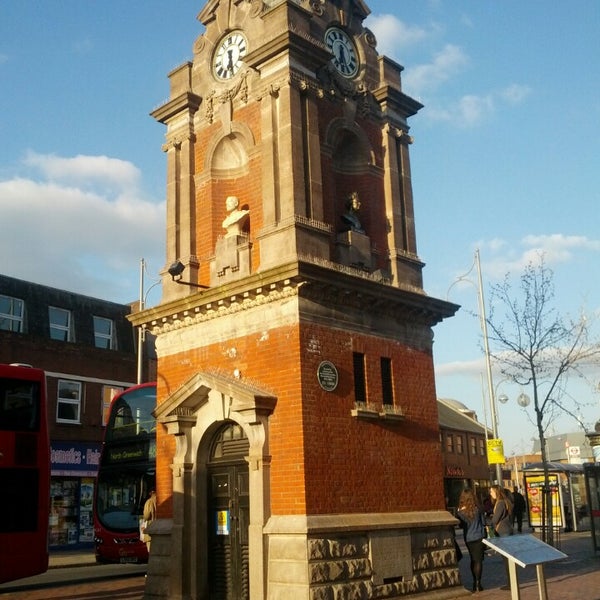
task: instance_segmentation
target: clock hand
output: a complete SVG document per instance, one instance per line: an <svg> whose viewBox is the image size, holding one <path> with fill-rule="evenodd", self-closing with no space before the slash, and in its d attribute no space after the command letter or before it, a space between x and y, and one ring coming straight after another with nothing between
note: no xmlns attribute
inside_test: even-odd
<svg viewBox="0 0 600 600"><path fill-rule="evenodd" d="M233 71L234 66L233 63L233 57L232 59L233 54L233 50L229 49L227 52L228 54L228 60L227 69L231 71Z"/></svg>

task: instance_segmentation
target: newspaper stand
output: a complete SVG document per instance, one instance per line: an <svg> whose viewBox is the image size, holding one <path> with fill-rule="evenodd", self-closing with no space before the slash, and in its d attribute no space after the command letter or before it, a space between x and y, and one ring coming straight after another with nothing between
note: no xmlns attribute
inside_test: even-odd
<svg viewBox="0 0 600 600"><path fill-rule="evenodd" d="M508 560L511 594L511 600L520 600L520 594L516 566L525 567L529 565L536 565L539 596L540 600L548 600L546 582L543 567L545 563L567 558L567 555L529 534L483 539L485 544L502 555Z"/></svg>

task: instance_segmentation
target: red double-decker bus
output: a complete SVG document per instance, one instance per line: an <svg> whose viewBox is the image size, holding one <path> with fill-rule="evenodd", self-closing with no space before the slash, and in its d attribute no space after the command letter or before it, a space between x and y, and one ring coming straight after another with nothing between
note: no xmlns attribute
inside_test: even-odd
<svg viewBox="0 0 600 600"><path fill-rule="evenodd" d="M156 443L156 420L152 414L156 404L156 383L149 383L132 387L120 393L113 399L106 427L94 499L94 515L95 553L97 562L144 563L149 559L146 544L140 540L139 528L145 502L151 490L155 489Z"/></svg>
<svg viewBox="0 0 600 600"><path fill-rule="evenodd" d="M48 535L50 472L50 452L47 417L45 372L25 365L0 365L0 583L38 574L46 571L48 567Z"/></svg>

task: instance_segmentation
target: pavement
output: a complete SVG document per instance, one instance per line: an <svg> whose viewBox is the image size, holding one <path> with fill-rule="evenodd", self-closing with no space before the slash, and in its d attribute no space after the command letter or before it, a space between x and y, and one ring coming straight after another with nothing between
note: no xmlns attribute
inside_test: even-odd
<svg viewBox="0 0 600 600"><path fill-rule="evenodd" d="M591 531L562 533L555 546L568 557L560 560L544 564L543 568L546 580L548 600L600 600L600 552L594 552ZM478 600L515 600L507 586L508 582L503 556L489 550L486 554L483 570L482 583L484 590L472 595ZM90 567L96 564L94 550L70 550L51 553L48 576L58 577L63 568L66 574L71 567ZM538 588L536 566L528 566L524 568L517 566L519 585L519 595L515 597L524 600L539 600L543 598ZM463 552L463 557L459 564L462 582L465 587L455 598L464 598L470 596L471 578L468 553L459 532L457 539ZM107 574L113 568L120 574L126 570L132 574L141 574L147 565L104 565L100 569ZM5 587L0 585L0 596ZM89 569L82 569L82 576ZM420 597L426 600L427 594Z"/></svg>
<svg viewBox="0 0 600 600"><path fill-rule="evenodd" d="M82 566L88 566L96 564L94 549L54 551L49 553L49 569Z"/></svg>
<svg viewBox="0 0 600 600"><path fill-rule="evenodd" d="M0 584L0 599L46 600L53 599L66 600L99 600L106 597L112 600L139 600L143 597L144 577L147 571L147 564L97 564L93 550L72 550L51 552L49 559L49 568L45 573ZM105 589L106 594L96 593L101 587Z"/></svg>
<svg viewBox="0 0 600 600"><path fill-rule="evenodd" d="M554 546L568 557L567 558L543 564L543 570L546 580L547 596L548 600L600 600L600 552L595 553L590 531L562 533ZM484 559L482 581L483 591L471 595L478 600L513 600L508 582L504 558L498 553L488 550ZM519 595L514 596L522 600L537 600L545 598L538 588L538 581L536 567L532 565L523 568L517 565L517 573L519 584ZM464 555L459 565L463 585L470 591L472 580L469 565L469 556L459 533L457 539Z"/></svg>

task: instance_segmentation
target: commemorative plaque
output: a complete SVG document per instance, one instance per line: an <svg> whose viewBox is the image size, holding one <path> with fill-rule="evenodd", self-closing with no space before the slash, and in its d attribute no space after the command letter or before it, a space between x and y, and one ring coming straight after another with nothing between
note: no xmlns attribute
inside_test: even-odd
<svg viewBox="0 0 600 600"><path fill-rule="evenodd" d="M317 376L320 387L324 390L330 392L336 389L338 382L338 373L334 364L329 361L323 361L318 365Z"/></svg>

